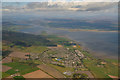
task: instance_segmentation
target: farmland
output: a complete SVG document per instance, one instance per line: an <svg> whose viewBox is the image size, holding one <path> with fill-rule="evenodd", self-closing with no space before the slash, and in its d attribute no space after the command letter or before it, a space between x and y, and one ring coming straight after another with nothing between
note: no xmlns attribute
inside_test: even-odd
<svg viewBox="0 0 120 80"><path fill-rule="evenodd" d="M30 39L31 38L33 42L31 43L27 40L29 39L19 38L19 43L15 40L11 40L18 38L12 33L16 33L16 32L5 32L2 34L6 37L4 38L3 39L3 50L5 54L4 58L3 56L3 61L2 63L4 67L5 65L7 69L4 69L3 76L3 78L10 77L15 78L13 77L18 78L22 76L24 80L24 78L30 78L28 77L35 78L71 78L75 77L86 78L108 78L117 77L118 75L118 64L117 60L109 59L102 59L94 57L94 56L87 51L83 50L79 44L74 41L67 39L64 37L54 35L50 35L44 34L46 35L41 35L37 36L32 34L21 33L17 32L17 33L17 37L19 35L21 38L22 36L21 35L26 35L25 37ZM14 35L14 37L15 38L9 39L11 34L12 35ZM48 41L47 42L43 44L44 40L46 41ZM43 40L35 40L38 39L38 38ZM39 75L39 74L43 74L44 75ZM51 44L54 43L54 45ZM37 43L38 41L38 45Z"/></svg>
<svg viewBox="0 0 120 80"><path fill-rule="evenodd" d="M10 74L14 74L18 72L23 75L24 74L32 72L38 70L40 68L32 67L32 65L30 66L31 65L27 65L23 63L12 62L14 63L6 63L2 64L5 65L13 68L9 70L5 73L12 75ZM16 71L17 70L19 71Z"/></svg>

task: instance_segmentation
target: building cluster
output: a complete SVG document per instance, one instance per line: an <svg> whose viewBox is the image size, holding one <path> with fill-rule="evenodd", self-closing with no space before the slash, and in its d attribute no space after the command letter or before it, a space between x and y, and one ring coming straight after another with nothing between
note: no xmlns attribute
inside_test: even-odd
<svg viewBox="0 0 120 80"><path fill-rule="evenodd" d="M61 65L62 65L66 67L72 67L77 69L78 68L83 68L84 67L82 61L81 61L84 57L84 56L79 50L75 50L74 52L69 51L68 47L67 49L62 51L64 51L64 54L60 53L58 53L54 55L51 56L51 58L49 58L50 63L58 65L56 64ZM46 54L45 56L47 56ZM66 53L66 54L65 55L65 53ZM61 55L60 56L60 54L61 54Z"/></svg>
<svg viewBox="0 0 120 80"><path fill-rule="evenodd" d="M75 50L75 51L77 54L81 59L85 57L84 56L79 50Z"/></svg>
<svg viewBox="0 0 120 80"><path fill-rule="evenodd" d="M82 60L85 56L78 50L71 51L69 48L57 47L59 48L50 48L50 50L43 53L39 55L35 54L33 54L35 55L31 54L31 58L33 59L37 59L44 63L50 63L56 65L58 65L66 67L71 67L75 69L76 70L80 68L84 68L84 66L82 62ZM51 51L52 53L52 51L56 53L57 54L55 54L50 53L49 55L49 51Z"/></svg>

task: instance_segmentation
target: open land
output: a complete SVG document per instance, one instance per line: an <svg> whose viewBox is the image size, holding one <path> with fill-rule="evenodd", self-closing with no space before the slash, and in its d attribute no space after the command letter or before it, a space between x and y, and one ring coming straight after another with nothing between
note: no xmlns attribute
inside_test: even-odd
<svg viewBox="0 0 120 80"><path fill-rule="evenodd" d="M10 32L4 31L3 36L4 34L3 41L3 50L6 55L3 56L3 66L6 66L6 70L5 68L3 72L3 78L10 77L15 78L13 77L19 76L25 78L55 78L53 79L60 78L79 78L108 78L112 79L113 78L118 78L118 62L117 60L109 59L100 59L96 58L93 56L88 52L82 49L80 45L74 41L67 39L63 37L60 37L52 35L32 35L24 33L14 32ZM13 36L12 40L9 36ZM16 35L13 34L17 33L16 34ZM23 35L25 36L20 36ZM36 40L39 39L41 40ZM16 39L17 37L17 41ZM31 42L32 40L32 44Z"/></svg>
<svg viewBox="0 0 120 80"><path fill-rule="evenodd" d="M52 77L40 70L35 71L24 75L22 76L25 78L52 78Z"/></svg>

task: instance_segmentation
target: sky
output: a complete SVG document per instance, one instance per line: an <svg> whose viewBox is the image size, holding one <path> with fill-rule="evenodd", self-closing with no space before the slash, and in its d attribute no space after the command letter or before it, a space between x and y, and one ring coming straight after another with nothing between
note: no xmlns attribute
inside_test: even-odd
<svg viewBox="0 0 120 80"><path fill-rule="evenodd" d="M51 0L54 1L81 1L84 2L82 1L89 2L118 2L120 0ZM0 0L3 2L41 2L44 1L42 2L48 1L50 0Z"/></svg>
<svg viewBox="0 0 120 80"><path fill-rule="evenodd" d="M5 16L7 14L20 13L24 14L29 13L37 15L45 16L49 17L49 13L51 13L53 16L57 15L55 16L64 17L68 16L71 17L75 17L76 15L76 18L82 16L88 17L89 16L90 18L95 16L96 17L100 18L113 19L117 19L118 15L118 3L116 2L80 2L76 4L71 3L67 4L69 3L61 3L63 2L59 3L58 2L54 3L48 3L42 2L44 3L39 2L35 3L37 2L3 2L2 5L2 10ZM65 11L70 11L70 13L65 13ZM48 11L48 13L43 13L44 11ZM43 1L45 0L41 0Z"/></svg>
<svg viewBox="0 0 120 80"><path fill-rule="evenodd" d="M64 7L62 4L62 6L59 4L56 5L55 3L54 6L55 7L51 6L50 5L51 9L52 10L53 10L52 7L53 8L55 9L56 7L58 11L58 6L61 7L59 6L63 7L60 9L65 9L67 7L66 11L67 10L69 9L67 8L72 8L72 9L70 10L78 11L76 10L86 11L90 10L88 11L100 11L102 10L107 11L105 10L109 11L113 11L117 10L118 6L117 7L117 3L114 3L120 0L1 0L3 1L2 5L3 3L2 7L3 6L2 10L5 11L5 10L8 11L17 11L18 6L20 8L21 8L21 11L24 7L24 11L29 9L30 11L30 9L33 10L33 9L30 8L34 6L34 10L37 10L35 9L40 10L41 6L39 5L43 5L43 6L47 4L42 3L44 4L36 3L31 3L35 1L35 2L39 1L40 2L47 2L45 1L56 3L61 2L65 3L63 2L67 2L74 1L72 2L80 1L82 2L77 2L81 4L76 5L76 6L68 4L64 4ZM42 9L45 8L47 7L42 7ZM75 8L73 9L73 6ZM17 1L19 2L14 2ZM101 2L103 3L98 3ZM18 10L20 11L20 9ZM5 3L6 2L8 3Z"/></svg>
<svg viewBox="0 0 120 80"><path fill-rule="evenodd" d="M59 2L48 3L42 2L44 3L38 2L39 3L31 2L3 2L2 5L2 11L14 12L19 11L17 12L22 11L34 11L38 12L36 11L47 10L64 10L79 11L87 11L91 12L89 11L93 12L98 11L108 12L112 12L114 13L118 11L118 3L114 2L80 2L73 4L75 3L62 3L64 2L58 3Z"/></svg>

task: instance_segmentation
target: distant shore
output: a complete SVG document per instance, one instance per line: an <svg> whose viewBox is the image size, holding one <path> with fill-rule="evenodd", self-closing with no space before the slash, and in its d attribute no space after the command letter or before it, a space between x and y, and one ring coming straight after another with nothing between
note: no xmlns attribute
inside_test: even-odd
<svg viewBox="0 0 120 80"><path fill-rule="evenodd" d="M94 57L102 59L107 59L118 60L118 58L116 57L111 56L101 52L97 52L92 50L86 46L85 47L82 43L75 40L71 39L67 36L57 36L59 37L63 37L68 39L69 40L73 40L71 41L75 42L80 45L81 49L87 51L89 54L90 52L90 56L91 55Z"/></svg>
<svg viewBox="0 0 120 80"><path fill-rule="evenodd" d="M68 31L73 32L80 31L84 31L97 32L117 32L119 31L114 31L110 30L112 31L105 30L93 29L71 29L61 28L57 28L55 29Z"/></svg>

